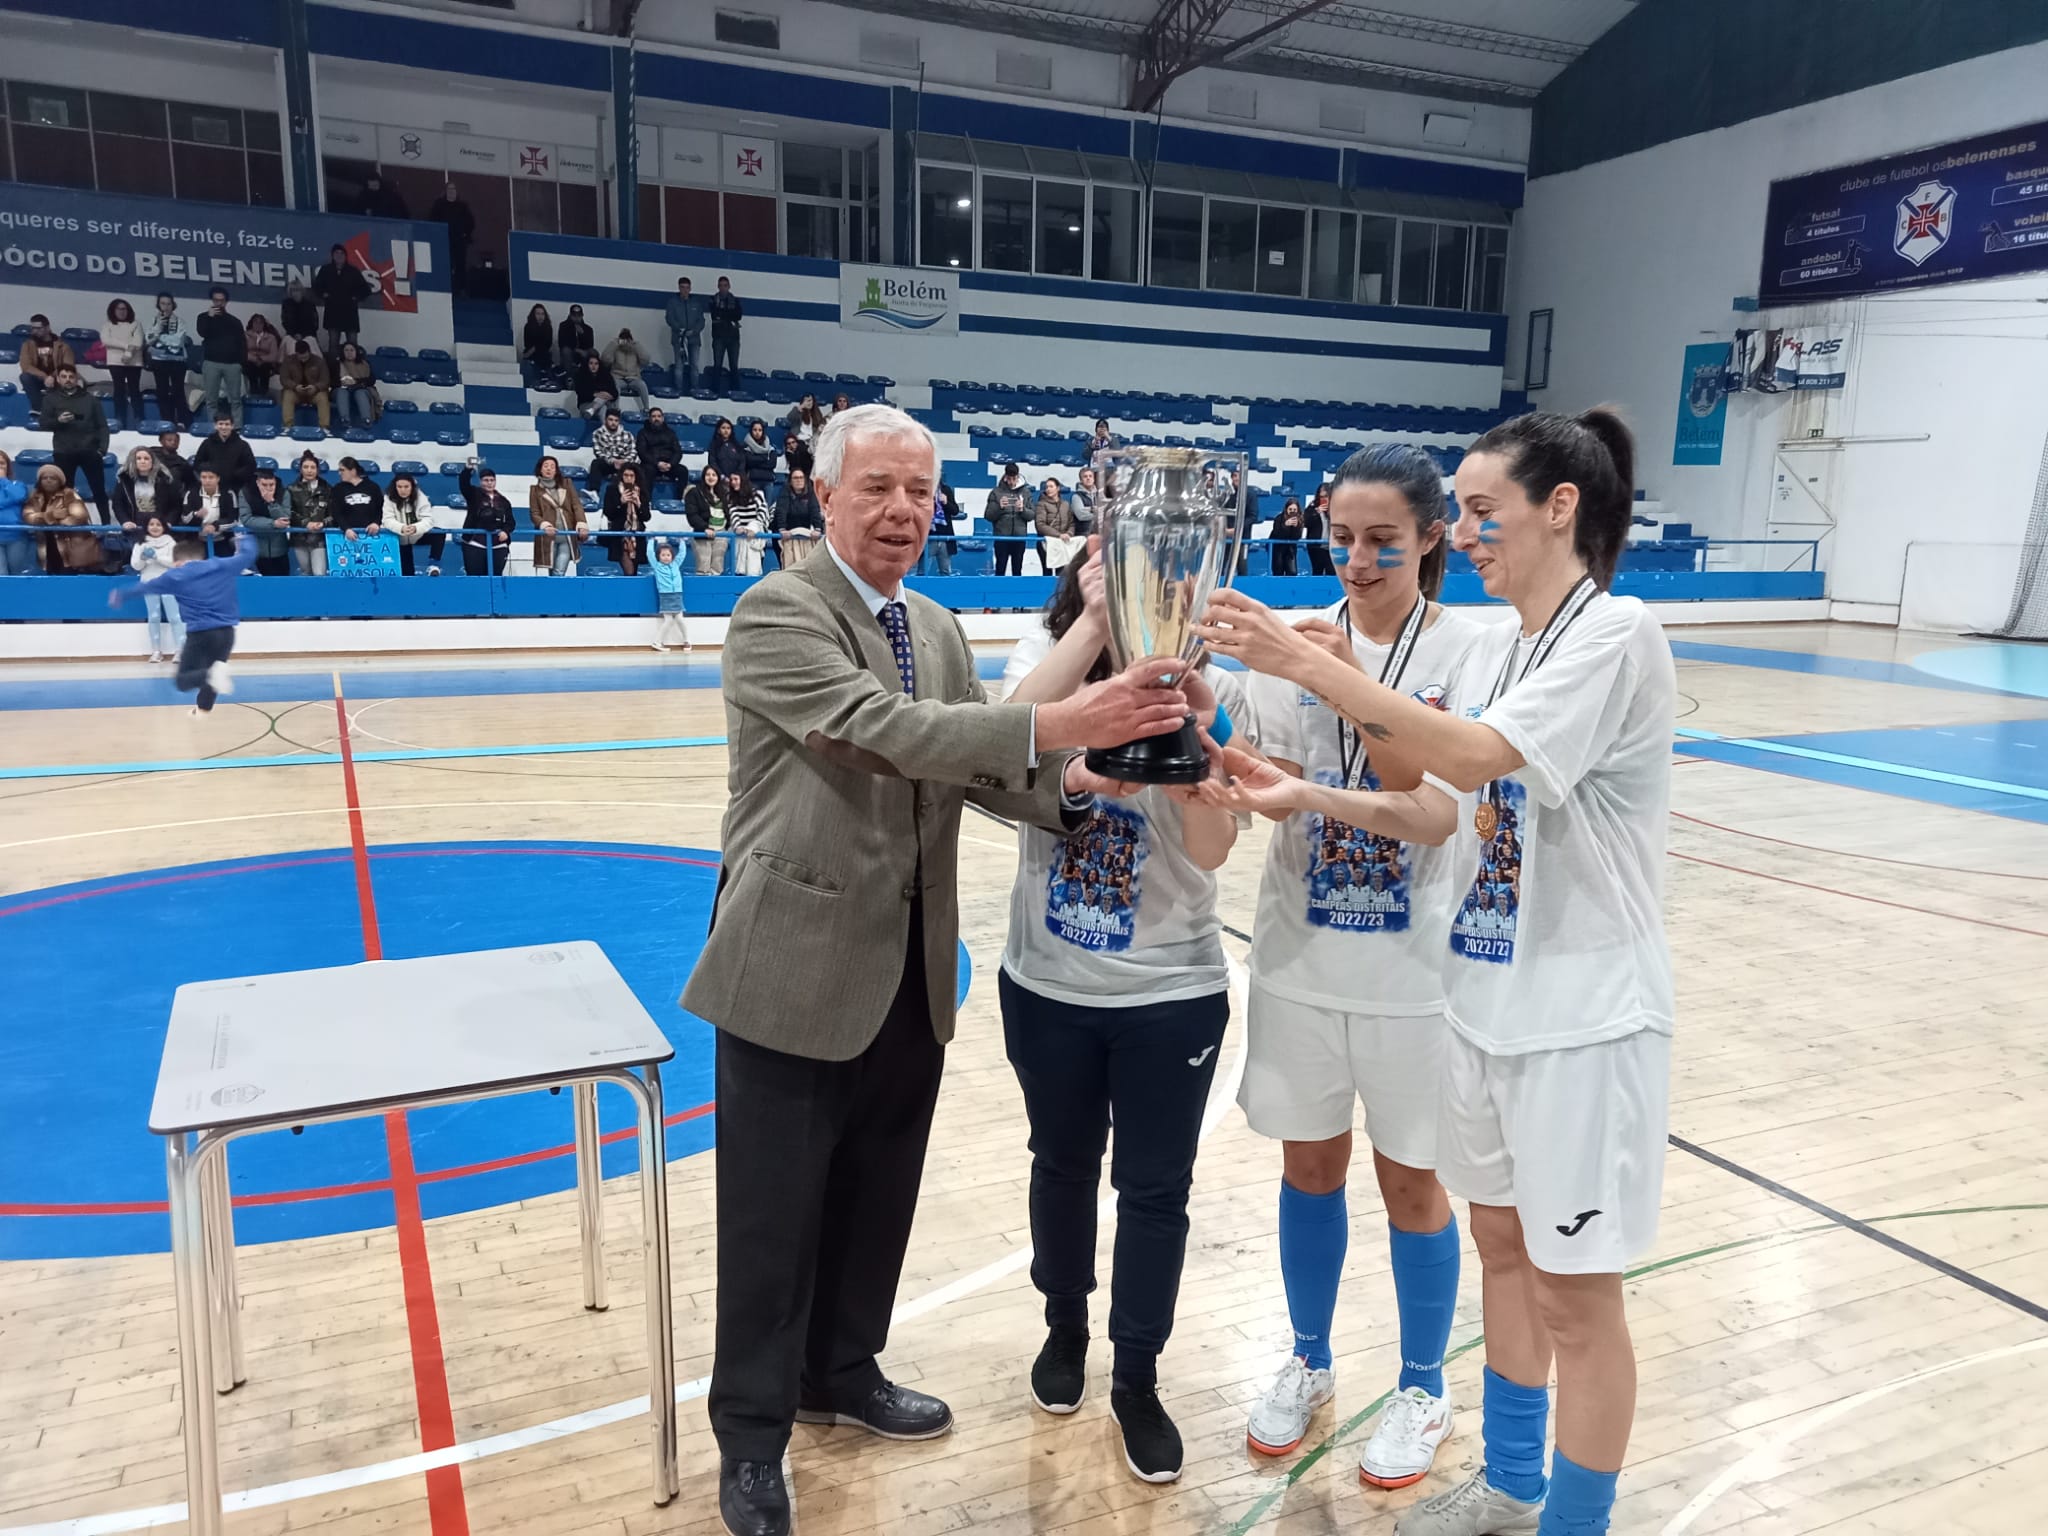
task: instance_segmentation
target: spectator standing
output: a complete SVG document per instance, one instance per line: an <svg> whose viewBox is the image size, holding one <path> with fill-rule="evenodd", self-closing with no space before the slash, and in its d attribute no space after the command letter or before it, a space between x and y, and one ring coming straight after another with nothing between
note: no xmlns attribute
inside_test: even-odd
<svg viewBox="0 0 2048 1536"><path fill-rule="evenodd" d="M614 380L618 399L631 394L644 414L649 408L651 398L643 377L645 368L652 360L627 328L622 327L615 339L603 354L603 362Z"/></svg>
<svg viewBox="0 0 2048 1536"><path fill-rule="evenodd" d="M614 532L636 535L646 528L651 509L645 485L636 462L621 464L616 478L606 491L603 506L607 526ZM628 536L612 542L611 554L624 575L637 575L641 553L640 538Z"/></svg>
<svg viewBox="0 0 2048 1536"><path fill-rule="evenodd" d="M287 491L293 529L292 548L301 574L326 575L328 570L325 533L332 522L332 488L322 476L320 462L308 452L299 462L297 478Z"/></svg>
<svg viewBox="0 0 2048 1536"><path fill-rule="evenodd" d="M185 511L181 520L187 527L196 527L211 551L215 539L225 542L234 538L232 531L240 525L241 508L237 498L223 487L218 472L210 467L198 470L196 484L188 493ZM253 540L249 548L255 549Z"/></svg>
<svg viewBox="0 0 2048 1536"><path fill-rule="evenodd" d="M1001 481L988 493L983 516L990 523L995 542L994 574L1021 574L1026 539L1032 528L1031 498L1017 462L1005 464Z"/></svg>
<svg viewBox="0 0 2048 1536"><path fill-rule="evenodd" d="M1095 471L1092 467L1084 467L1078 472L1077 485L1069 495L1070 507L1073 513L1076 535L1085 539L1094 529L1101 498Z"/></svg>
<svg viewBox="0 0 2048 1536"><path fill-rule="evenodd" d="M331 375L325 358L307 339L299 339L282 364L281 379L285 426L288 430L295 423L298 406L310 404L314 408L318 425L323 433L329 431Z"/></svg>
<svg viewBox="0 0 2048 1536"><path fill-rule="evenodd" d="M536 303L531 308L523 329L519 356L522 361L531 362L538 372L551 372L554 368L555 330L548 311L543 305Z"/></svg>
<svg viewBox="0 0 2048 1536"><path fill-rule="evenodd" d="M716 535L725 527L723 479L716 467L707 462L698 481L691 484L684 496L685 516L693 535L692 545L695 573L700 575L719 574L723 569L723 540Z"/></svg>
<svg viewBox="0 0 2048 1536"><path fill-rule="evenodd" d="M333 491L332 504L335 526L343 531L348 539L355 541L365 534L374 535L383 532L385 498L381 487L366 475L359 461L352 457L343 457L337 464L339 479Z"/></svg>
<svg viewBox="0 0 2048 1536"><path fill-rule="evenodd" d="M603 423L591 436L592 457L585 482L593 493L601 493L606 480L618 473L622 466L639 462L639 448L633 436L624 429L619 411L613 406L605 409Z"/></svg>
<svg viewBox="0 0 2048 1536"><path fill-rule="evenodd" d="M1311 575L1335 576L1335 568L1329 551L1330 507L1330 487L1326 484L1318 489L1311 505L1304 513L1304 534Z"/></svg>
<svg viewBox="0 0 2048 1536"><path fill-rule="evenodd" d="M601 357L594 352L585 352L580 358L571 377L571 384L580 414L589 420L599 420L616 414L619 386Z"/></svg>
<svg viewBox="0 0 2048 1536"><path fill-rule="evenodd" d="M130 555L131 568L139 574L146 612L151 664L161 663L164 658L163 638L167 626L173 651L182 650L185 634L179 603L175 595L150 591L151 583L170 569L175 560L175 543L164 517L152 513L146 520Z"/></svg>
<svg viewBox="0 0 2048 1536"><path fill-rule="evenodd" d="M1259 494L1247 471L1242 477L1231 475L1226 482L1226 494L1232 497L1242 493L1241 533L1236 573L1243 575L1247 573L1254 531L1262 517Z"/></svg>
<svg viewBox="0 0 2048 1536"><path fill-rule="evenodd" d="M777 549L781 565L785 568L801 562L815 552L817 542L825 533L821 506L805 470L793 468L775 506L772 528L779 538Z"/></svg>
<svg viewBox="0 0 2048 1536"><path fill-rule="evenodd" d="M380 174L373 172L364 182L358 210L366 216L399 219L410 219L409 208L402 194L396 187L386 183Z"/></svg>
<svg viewBox="0 0 2048 1536"><path fill-rule="evenodd" d="M139 446L129 451L116 478L113 494L115 520L130 538L141 538L150 517L161 517L167 528L177 525L186 505L183 479L167 467L151 449Z"/></svg>
<svg viewBox="0 0 2048 1536"><path fill-rule="evenodd" d="M678 373L678 384L681 391L688 392L698 387L700 349L708 307L706 299L693 293L692 279L679 276L676 294L666 302L665 319L669 329Z"/></svg>
<svg viewBox="0 0 2048 1536"><path fill-rule="evenodd" d="M813 454L811 448L794 433L785 433L783 447L785 472L792 474L799 470L809 475L813 468Z"/></svg>
<svg viewBox="0 0 2048 1536"><path fill-rule="evenodd" d="M458 488L468 509L460 541L467 575L502 575L509 557L510 537L516 522L509 501L497 491L495 472L486 466L479 471L477 460L472 456L458 477Z"/></svg>
<svg viewBox="0 0 2048 1536"><path fill-rule="evenodd" d="M40 427L52 433L51 461L68 483L82 470L100 521L111 521L105 477L105 458L110 434L99 399L81 383L76 365L67 361L58 365L51 384L41 393Z"/></svg>
<svg viewBox="0 0 2048 1536"><path fill-rule="evenodd" d="M469 288L468 256L475 231L475 213L462 198L458 187L451 178L445 183L442 193L429 208L428 219L443 224L446 230L452 289L458 295L466 295Z"/></svg>
<svg viewBox="0 0 2048 1536"><path fill-rule="evenodd" d="M579 304L572 304L557 331L556 343L561 365L573 372L582 368L585 356L595 352L595 335L585 319L583 307Z"/></svg>
<svg viewBox="0 0 2048 1536"><path fill-rule="evenodd" d="M589 527L577 487L561 473L557 458L548 454L537 462L529 495L529 517L536 530L531 564L537 574L566 575L578 557Z"/></svg>
<svg viewBox="0 0 2048 1536"><path fill-rule="evenodd" d="M354 421L366 428L375 423L381 413L381 402L376 386L374 367L360 345L352 340L342 345L334 369L333 398L344 431Z"/></svg>
<svg viewBox="0 0 2048 1536"><path fill-rule="evenodd" d="M289 576L291 567L290 552L291 509L275 470L263 469L258 472L246 495L239 520L244 536L255 539L257 551L255 570L263 576Z"/></svg>
<svg viewBox="0 0 2048 1536"><path fill-rule="evenodd" d="M828 416L818 405L815 394L807 392L801 396L799 403L792 409L784 424L788 432L796 437L808 447L814 442L818 433L822 431Z"/></svg>
<svg viewBox="0 0 2048 1536"><path fill-rule="evenodd" d="M667 637L673 635L677 645L686 653L690 650L683 611L683 577L681 567L676 561L676 546L672 540L657 540L654 546L652 572L656 594L657 622L653 650L664 653L668 651Z"/></svg>
<svg viewBox="0 0 2048 1536"><path fill-rule="evenodd" d="M739 442L745 474L765 504L776 477L776 447L766 436L765 422L757 417L750 423L746 437Z"/></svg>
<svg viewBox="0 0 2048 1536"><path fill-rule="evenodd" d="M161 292L156 298L154 314L145 331L145 352L153 377L160 417L179 427L187 425L192 418L186 383L189 364L189 336L172 295Z"/></svg>
<svg viewBox="0 0 2048 1536"><path fill-rule="evenodd" d="M0 450L0 576L34 574L38 569L35 551L35 536L22 516L30 487L15 478L13 460L4 450Z"/></svg>
<svg viewBox="0 0 2048 1536"><path fill-rule="evenodd" d="M674 496L681 497L688 485L687 468L683 462L680 440L660 407L649 410L647 419L636 438L636 449L643 477L652 493L658 494L664 481L671 485Z"/></svg>
<svg viewBox="0 0 2048 1536"><path fill-rule="evenodd" d="M759 576L763 568L761 535L768 530L770 520L767 507L758 488L742 475L735 474L726 476L725 523L733 535L734 575Z"/></svg>
<svg viewBox="0 0 2048 1536"><path fill-rule="evenodd" d="M956 549L953 535L960 513L954 491L942 478L934 494L933 518L928 533L925 554L936 574L949 576L952 572L952 559ZM920 574L924 573L922 560Z"/></svg>
<svg viewBox="0 0 2048 1536"><path fill-rule="evenodd" d="M360 332L360 305L377 291L350 261L344 246L336 244L331 247L329 262L314 275L313 292L322 302L328 354L338 355L344 343L358 341Z"/></svg>
<svg viewBox="0 0 2048 1536"><path fill-rule="evenodd" d="M320 326L318 308L300 280L294 279L288 283L280 304L280 325L283 333L289 341L305 340L317 344Z"/></svg>
<svg viewBox="0 0 2048 1536"><path fill-rule="evenodd" d="M61 470L53 462L39 467L34 486L24 502L22 517L24 524L46 530L79 529L91 522L91 512ZM51 574L97 574L103 566L104 553L98 537L90 533L74 534L53 531L44 534L44 569Z"/></svg>
<svg viewBox="0 0 2048 1536"><path fill-rule="evenodd" d="M245 328L240 320L227 311L229 295L227 288L216 286L209 291L209 308L199 316L195 326L202 343L202 407L226 407L238 427L242 423L245 382L244 368L248 355Z"/></svg>
<svg viewBox="0 0 2048 1536"><path fill-rule="evenodd" d="M745 474L746 462L735 435L734 425L730 419L721 417L715 424L712 438L707 451L707 463L717 471L721 481L731 473Z"/></svg>
<svg viewBox="0 0 2048 1536"><path fill-rule="evenodd" d="M1086 451L1091 459L1098 453L1114 449L1117 445L1106 419L1099 418L1094 423L1093 432L1088 442Z"/></svg>
<svg viewBox="0 0 2048 1536"><path fill-rule="evenodd" d="M717 282L717 289L708 306L714 371L719 368L721 356L724 360L722 380L728 391L736 390L739 382L739 356L741 323L744 316L743 302L733 292L729 277L721 276Z"/></svg>
<svg viewBox="0 0 2048 1536"><path fill-rule="evenodd" d="M244 329L248 354L243 368L246 392L260 397L272 394L272 383L278 377L284 354L285 339L276 327L259 314L252 314Z"/></svg>
<svg viewBox="0 0 2048 1536"><path fill-rule="evenodd" d="M1297 498L1288 495L1271 531L1271 574L1278 576L1292 576L1297 574L1298 544L1303 536L1305 520Z"/></svg>
<svg viewBox="0 0 2048 1536"><path fill-rule="evenodd" d="M438 576L447 535L436 527L436 513L431 501L419 487L416 478L409 472L401 472L395 475L386 493L385 529L399 538L401 573L408 576L416 574L415 549L424 544L429 557L428 575Z"/></svg>
<svg viewBox="0 0 2048 1536"><path fill-rule="evenodd" d="M196 473L212 468L217 474L221 488L239 500L253 483L256 469L253 451L229 412L222 410L216 413L213 434L202 441L194 452L191 468Z"/></svg>
<svg viewBox="0 0 2048 1536"><path fill-rule="evenodd" d="M1048 477L1043 483L1040 494L1033 508L1034 528L1040 538L1040 556L1046 574L1058 575L1081 549L1083 542L1075 533L1075 519L1057 477Z"/></svg>
<svg viewBox="0 0 2048 1536"><path fill-rule="evenodd" d="M22 342L19 359L21 386L28 399L31 411L39 413L45 393L54 384L59 370L68 365L76 368L76 358L69 344L53 332L48 316L41 314L31 315L29 335Z"/></svg>
<svg viewBox="0 0 2048 1536"><path fill-rule="evenodd" d="M154 457L157 468L171 477L176 495L176 505L182 507L186 494L196 482L196 477L189 462L180 450L181 434L174 428L167 428L158 434Z"/></svg>
<svg viewBox="0 0 2048 1536"><path fill-rule="evenodd" d="M118 298L108 303L102 336L107 368L112 380L113 413L126 430L140 430L144 419L144 408L140 380L145 353L142 329L129 302Z"/></svg>

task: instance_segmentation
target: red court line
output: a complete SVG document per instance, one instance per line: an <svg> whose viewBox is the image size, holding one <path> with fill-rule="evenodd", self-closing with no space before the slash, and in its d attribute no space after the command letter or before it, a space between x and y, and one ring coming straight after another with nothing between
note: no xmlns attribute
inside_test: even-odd
<svg viewBox="0 0 2048 1536"><path fill-rule="evenodd" d="M423 1170L416 1175L421 1183L438 1182L479 1174L498 1171L573 1154L576 1149L572 1143L439 1170ZM715 1106L711 1101L664 1118L664 1126L671 1127L708 1115ZM625 1127L603 1135L600 1140L603 1145L634 1138L638 1127Z"/></svg>
<svg viewBox="0 0 2048 1536"><path fill-rule="evenodd" d="M1942 910L1898 902L1729 864L1699 856L1667 850L1670 857L1713 868L1763 879L1799 888L1910 912L1918 916L1932 916L2034 937L2048 938L2048 932Z"/></svg>
<svg viewBox="0 0 2048 1536"><path fill-rule="evenodd" d="M395 1110L384 1117L403 1289L422 1449L430 1452L454 1446L455 1435L443 1347L411 1145L404 1112ZM341 760L365 958L374 962L383 956L352 752L350 725L339 672L332 676ZM432 1536L468 1536L469 1524L459 1466L429 1468L425 1475Z"/></svg>

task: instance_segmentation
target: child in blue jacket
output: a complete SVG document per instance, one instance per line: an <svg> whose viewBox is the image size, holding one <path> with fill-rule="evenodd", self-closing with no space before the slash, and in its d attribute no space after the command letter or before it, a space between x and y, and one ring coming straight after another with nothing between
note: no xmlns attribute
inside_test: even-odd
<svg viewBox="0 0 2048 1536"><path fill-rule="evenodd" d="M207 559L197 541L180 541L171 569L155 577L149 585L149 595L176 597L187 630L177 665L176 686L180 692L198 692L193 715L210 712L217 698L234 692L234 681L226 663L235 645L239 613L237 580L254 566L260 545L254 535L236 525L234 553ZM139 581L118 585L108 593L110 608L142 594L144 585Z"/></svg>
<svg viewBox="0 0 2048 1536"><path fill-rule="evenodd" d="M669 651L668 638L672 635L676 645L687 654L691 648L686 632L682 601L683 572L676 560L676 545L672 539L655 542L652 571L657 601L657 627L652 649L658 652Z"/></svg>

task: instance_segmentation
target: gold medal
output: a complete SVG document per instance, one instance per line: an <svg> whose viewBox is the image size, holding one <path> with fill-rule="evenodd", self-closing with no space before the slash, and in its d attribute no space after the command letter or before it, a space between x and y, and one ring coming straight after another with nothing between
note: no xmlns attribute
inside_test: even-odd
<svg viewBox="0 0 2048 1536"><path fill-rule="evenodd" d="M1481 800L1476 807L1474 822L1478 835L1484 840L1489 840L1494 836L1499 824L1499 812L1491 800Z"/></svg>

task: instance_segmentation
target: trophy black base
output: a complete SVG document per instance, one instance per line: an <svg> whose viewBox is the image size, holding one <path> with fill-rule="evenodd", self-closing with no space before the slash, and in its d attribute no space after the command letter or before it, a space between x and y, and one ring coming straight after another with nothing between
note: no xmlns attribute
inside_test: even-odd
<svg viewBox="0 0 2048 1536"><path fill-rule="evenodd" d="M1181 785L1199 783L1210 775L1210 767L1195 720L1189 716L1178 730L1142 739L1111 749L1090 749L1086 754L1086 767L1098 776L1122 782L1152 785Z"/></svg>

